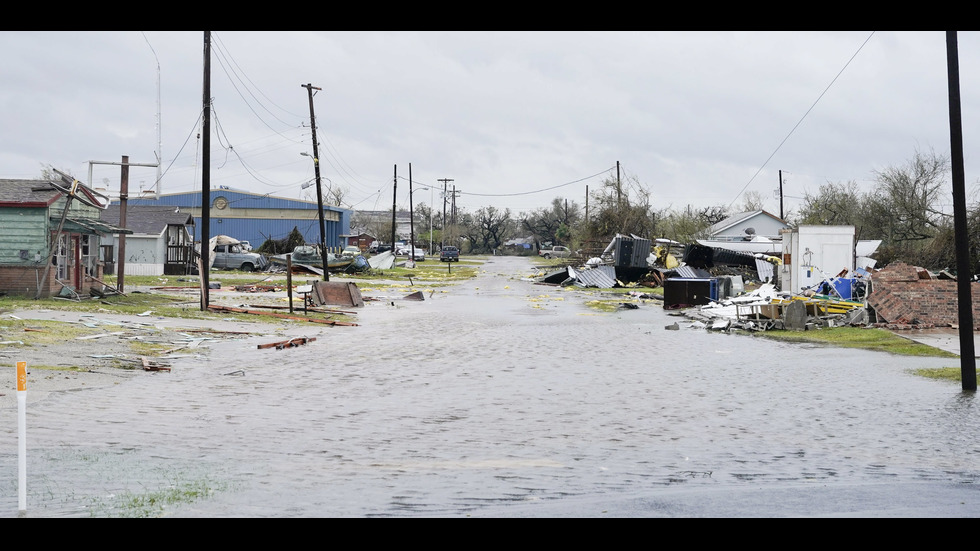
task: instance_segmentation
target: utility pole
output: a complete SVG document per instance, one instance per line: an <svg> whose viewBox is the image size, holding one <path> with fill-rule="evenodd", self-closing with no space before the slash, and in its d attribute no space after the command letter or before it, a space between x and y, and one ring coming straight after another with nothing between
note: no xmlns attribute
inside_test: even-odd
<svg viewBox="0 0 980 551"><path fill-rule="evenodd" d="M451 214L451 224L453 227L453 235L454 243L458 248L460 245L457 233L457 224L458 222L457 217L456 202L456 198L459 192L454 185L452 193Z"/></svg>
<svg viewBox="0 0 980 551"><path fill-rule="evenodd" d="M202 131L203 135L202 150L202 161L203 165L202 176L202 223L201 264L200 271L202 287L201 304L202 311L207 311L209 306L209 283L210 260L212 252L210 248L210 115L210 49L211 35L210 31L205 31L204 87Z"/></svg>
<svg viewBox="0 0 980 551"><path fill-rule="evenodd" d="M589 196L588 185L586 185L585 202L585 217L586 227L588 227L589 217Z"/></svg>
<svg viewBox="0 0 980 551"><path fill-rule="evenodd" d="M951 162L953 186L954 214L954 228L957 271L958 311L962 390L973 392L977 391L977 385L971 279L971 263L969 257L969 243L965 181L959 78L958 48L956 31L947 31L946 36L947 50L948 92L951 146Z"/></svg>
<svg viewBox="0 0 980 551"><path fill-rule="evenodd" d="M392 220L392 228L391 251L393 255L396 254L395 245L397 240L396 235L397 195L397 165L394 166L393 187L393 197Z"/></svg>
<svg viewBox="0 0 980 551"><path fill-rule="evenodd" d="M316 128L313 99L314 94L313 90L321 91L321 88L315 87L308 83L300 86L308 89L313 148L313 155L319 215L321 257L323 277L323 281L329 281L328 259L328 254L325 245L325 230L324 215L322 191L320 169L318 159L318 147L316 133Z"/></svg>
<svg viewBox="0 0 980 551"><path fill-rule="evenodd" d="M122 159L119 201L120 201L119 221L119 225L122 229L127 227L127 211L128 191L129 169L129 157L124 155ZM120 293L124 292L125 256L126 238L125 234L120 233L118 237L119 246L117 266L118 264L117 286Z"/></svg>
<svg viewBox="0 0 980 551"><path fill-rule="evenodd" d="M622 208L621 202L622 194L621 190L620 169L620 164L618 160L616 164L617 172L617 208L620 209Z"/></svg>
<svg viewBox="0 0 980 551"><path fill-rule="evenodd" d="M446 220L446 213L447 191L447 183L455 181L452 179L445 178L436 180L444 183L443 200L442 229L442 234L441 245L444 246L445 244Z"/></svg>
<svg viewBox="0 0 980 551"><path fill-rule="evenodd" d="M160 166L159 163L152 164L136 163L130 163L127 156L123 156L121 162L105 161L88 161L89 166L88 173L88 181L92 183L93 177L93 164L110 165L121 165L123 168L121 174L122 181L120 187L120 221L119 226L125 229L127 222L128 176L128 167L156 167L159 173ZM119 234L119 249L117 257L117 272L118 276L117 287L120 292L124 292L125 252L125 234Z"/></svg>
<svg viewBox="0 0 980 551"><path fill-rule="evenodd" d="M409 200L410 206L409 210L410 214L410 240L409 238L410 248L409 257L407 266L415 267L415 261L414 225L413 196L412 176L411 163L409 163Z"/></svg>
<svg viewBox="0 0 980 551"><path fill-rule="evenodd" d="M782 220L784 219L783 196L783 185L782 170L779 170L779 183L780 205L780 219Z"/></svg>

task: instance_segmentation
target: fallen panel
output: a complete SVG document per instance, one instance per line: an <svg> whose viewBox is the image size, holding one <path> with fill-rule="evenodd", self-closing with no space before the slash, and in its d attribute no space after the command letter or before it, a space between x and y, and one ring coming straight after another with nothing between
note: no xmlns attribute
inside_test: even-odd
<svg viewBox="0 0 980 551"><path fill-rule="evenodd" d="M424 294L420 291L416 291L404 297L404 300L409 300L424 301Z"/></svg>
<svg viewBox="0 0 980 551"><path fill-rule="evenodd" d="M360 307L364 306L363 298L355 282L341 282L317 281L313 283L313 289L310 296L314 304L318 306L327 304L334 305L342 305Z"/></svg>
<svg viewBox="0 0 980 551"><path fill-rule="evenodd" d="M546 275L542 278L542 282L556 284L561 284L567 280L571 277L571 268L556 271Z"/></svg>
<svg viewBox="0 0 980 551"><path fill-rule="evenodd" d="M576 271L571 268L568 269L569 274L574 278L574 284L579 287L613 288L617 286L615 266L602 265L584 270Z"/></svg>

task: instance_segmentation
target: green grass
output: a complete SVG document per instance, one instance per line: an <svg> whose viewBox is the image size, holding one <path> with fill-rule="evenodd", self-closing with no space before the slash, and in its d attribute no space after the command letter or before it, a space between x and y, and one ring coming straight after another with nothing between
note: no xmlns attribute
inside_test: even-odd
<svg viewBox="0 0 980 551"><path fill-rule="evenodd" d="M947 357L956 358L958 355L898 336L888 330L876 328L848 327L839 327L802 331L781 330L753 333L753 336L789 342L802 342L827 345L843 348L855 348L880 351L906 356L939 357Z"/></svg>
<svg viewBox="0 0 980 551"><path fill-rule="evenodd" d="M962 380L960 367L945 367L943 368L926 368L916 369L911 371L916 375L928 378L940 380L952 381L960 383Z"/></svg>
<svg viewBox="0 0 980 551"><path fill-rule="evenodd" d="M162 489L152 490L141 493L128 492L118 497L117 501L112 510L112 516L126 518L147 518L164 516L169 508L209 498L214 494L227 488L228 484L204 478L195 480L185 480L179 479L171 480L168 486Z"/></svg>

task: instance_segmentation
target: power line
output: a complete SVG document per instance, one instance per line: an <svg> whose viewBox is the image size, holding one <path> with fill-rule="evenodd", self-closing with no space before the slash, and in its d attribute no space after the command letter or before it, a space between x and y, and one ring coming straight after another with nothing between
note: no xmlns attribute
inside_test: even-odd
<svg viewBox="0 0 980 551"><path fill-rule="evenodd" d="M571 185L594 178L614 169L616 167L612 167L598 173L570 182L546 188L530 191L517 193L503 194L486 194L466 192L461 194L466 195L486 197L507 197L527 195L548 191Z"/></svg>
<svg viewBox="0 0 980 551"><path fill-rule="evenodd" d="M875 33L873 30L871 33L855 52L834 78L821 93L818 97L771 154L735 197L729 205L729 209L752 182L757 177L779 150L802 123L803 121L846 69Z"/></svg>

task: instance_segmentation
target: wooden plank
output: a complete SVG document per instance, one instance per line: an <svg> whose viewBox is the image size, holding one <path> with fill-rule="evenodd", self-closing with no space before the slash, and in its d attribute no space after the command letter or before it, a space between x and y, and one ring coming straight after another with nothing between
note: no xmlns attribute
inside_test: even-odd
<svg viewBox="0 0 980 551"><path fill-rule="evenodd" d="M280 350L287 348L295 347L315 341L316 337L300 337L294 338L285 341L281 341L270 343L257 345L257 349L264 349L273 348Z"/></svg>

